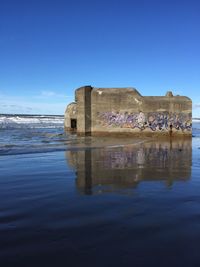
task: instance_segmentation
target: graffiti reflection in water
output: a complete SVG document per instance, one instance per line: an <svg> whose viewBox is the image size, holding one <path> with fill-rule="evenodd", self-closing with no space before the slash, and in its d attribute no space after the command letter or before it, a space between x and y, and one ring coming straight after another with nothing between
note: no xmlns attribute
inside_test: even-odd
<svg viewBox="0 0 200 267"><path fill-rule="evenodd" d="M185 181L189 179L191 174L191 159L192 155L191 140L174 141L172 142L168 141L145 143L138 146L126 146L114 148L108 148L88 149L80 151L70 151L66 152L66 157L69 165L75 169L77 175L76 184L79 191L87 194L109 192L119 190L126 188L134 188L141 182L164 181L168 186L172 186L174 181Z"/></svg>

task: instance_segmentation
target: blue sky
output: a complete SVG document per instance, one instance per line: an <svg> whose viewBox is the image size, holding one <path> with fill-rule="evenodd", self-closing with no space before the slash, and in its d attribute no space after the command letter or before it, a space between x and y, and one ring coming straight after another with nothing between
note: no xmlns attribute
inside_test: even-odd
<svg viewBox="0 0 200 267"><path fill-rule="evenodd" d="M166 91L171 90L176 94L189 96L193 101L193 117L200 117L200 92L200 1L196 0L95 0L23 0L0 0L0 113L63 114L68 103L74 101L74 89L84 85L91 85L97 87L136 87L142 95L165 95Z"/></svg>

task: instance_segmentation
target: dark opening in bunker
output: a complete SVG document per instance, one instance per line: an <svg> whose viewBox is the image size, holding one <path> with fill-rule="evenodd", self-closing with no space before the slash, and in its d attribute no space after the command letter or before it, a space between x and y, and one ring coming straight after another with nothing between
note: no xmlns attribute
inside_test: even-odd
<svg viewBox="0 0 200 267"><path fill-rule="evenodd" d="M71 119L71 129L77 129L77 120L75 119Z"/></svg>

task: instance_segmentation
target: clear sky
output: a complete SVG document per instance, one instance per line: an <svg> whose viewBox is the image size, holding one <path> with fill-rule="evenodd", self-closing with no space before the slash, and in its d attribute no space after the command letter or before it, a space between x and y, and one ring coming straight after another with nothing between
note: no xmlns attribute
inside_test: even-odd
<svg viewBox="0 0 200 267"><path fill-rule="evenodd" d="M142 95L165 95L166 91L171 90L176 94L189 96L193 101L193 117L200 117L200 0L194 0L47 0L0 0L0 113L63 114L68 103L74 101L74 89L84 85L91 85L95 87L136 87Z"/></svg>

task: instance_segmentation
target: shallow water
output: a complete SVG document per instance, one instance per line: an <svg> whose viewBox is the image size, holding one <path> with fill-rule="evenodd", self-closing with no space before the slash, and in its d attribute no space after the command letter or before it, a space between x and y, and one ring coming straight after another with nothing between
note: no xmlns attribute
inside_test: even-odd
<svg viewBox="0 0 200 267"><path fill-rule="evenodd" d="M1 134L0 142L2 146L0 160L0 260L1 266L200 266L199 248L200 244L200 149L200 126L198 122L193 124L193 140L152 141L146 140L99 138L78 138L74 135L65 134L62 127L48 128L28 128L24 131L15 128L12 133L5 128ZM7 144L11 145L9 149L4 148Z"/></svg>

